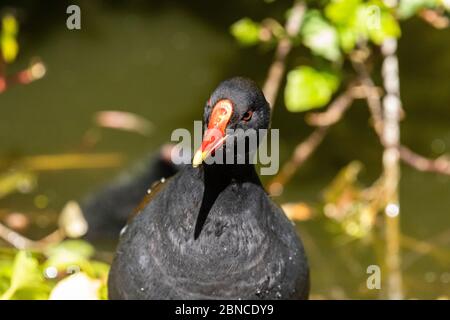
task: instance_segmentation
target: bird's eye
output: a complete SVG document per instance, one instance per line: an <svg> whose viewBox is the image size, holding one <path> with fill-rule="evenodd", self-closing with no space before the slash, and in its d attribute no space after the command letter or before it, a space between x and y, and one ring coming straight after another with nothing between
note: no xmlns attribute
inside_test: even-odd
<svg viewBox="0 0 450 320"><path fill-rule="evenodd" d="M253 112L254 111L249 111L245 112L242 118L242 120L246 121L246 122L250 120L252 118Z"/></svg>

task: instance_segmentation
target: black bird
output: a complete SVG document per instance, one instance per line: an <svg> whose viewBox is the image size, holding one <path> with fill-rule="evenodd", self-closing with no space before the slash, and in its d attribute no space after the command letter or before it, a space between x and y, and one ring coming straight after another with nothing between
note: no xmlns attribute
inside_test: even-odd
<svg viewBox="0 0 450 320"><path fill-rule="evenodd" d="M204 136L202 146L193 158L193 166L188 166L167 181L129 224L121 237L111 269L108 282L110 299L307 299L309 292L309 269L303 247L292 224L280 208L266 194L257 175L253 164L200 164L211 155L220 151L225 154L231 150L227 141L236 137L225 134L226 129L268 129L270 120L270 108L263 94L253 81L238 77L221 83L208 100L204 112ZM213 139L211 131L217 132Z"/></svg>
<svg viewBox="0 0 450 320"><path fill-rule="evenodd" d="M125 171L96 191L83 198L80 204L83 214L88 224L88 230L85 238L92 241L107 241L116 240L121 230L126 224L130 216L146 194L147 190L155 183L163 179L171 177L180 170L181 165L176 165L171 161L170 154L175 145L166 144L160 148L157 152L153 152L137 163L131 168Z"/></svg>

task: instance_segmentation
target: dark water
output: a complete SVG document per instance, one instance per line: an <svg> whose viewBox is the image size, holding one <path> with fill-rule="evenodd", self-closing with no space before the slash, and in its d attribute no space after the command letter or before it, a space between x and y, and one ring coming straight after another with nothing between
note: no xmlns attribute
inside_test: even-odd
<svg viewBox="0 0 450 320"><path fill-rule="evenodd" d="M44 79L30 85L11 89L0 96L0 153L29 155L63 153L74 150L86 130L92 126L92 115L99 110L125 110L144 116L154 124L150 137L104 129L102 139L94 152L119 152L125 154L130 163L168 140L173 129L180 127L192 128L192 121L201 119L202 107L210 91L224 78L235 75L247 75L262 84L272 55L270 51L240 48L228 33L228 26L240 17L248 15L257 18L280 13L283 3L255 6L254 1L222 3L221 8L204 2L189 5L182 2L169 2L163 5L133 1L126 5L119 1L100 2L82 1L82 31L68 31L65 26L64 3L51 2L42 8L24 2L24 31L21 36L22 52L16 66L25 66L32 56L40 56L45 62L49 71ZM419 152L434 157L446 152L450 146L450 30L437 31L417 20L405 23L399 50L402 97L407 116L402 124L402 140ZM366 164L361 179L370 184L380 174L381 147L368 125L368 114L364 104L357 102L341 123L334 127L317 152L300 170L278 201L306 201L313 204L320 201L322 190L341 168L355 159ZM379 292L368 292L365 286L367 265L378 263L371 246L360 242L340 243L335 235L328 232L321 221L309 221L299 225L311 261L313 294L330 298L375 298ZM450 178L421 173L403 166L401 186L402 230L409 236L434 243L450 253ZM23 211L34 210L33 195L43 193L49 198L48 208L57 212L69 199L77 199L118 172L119 168L111 169L60 171L40 174L37 191L32 195L14 195L1 200L0 207ZM405 267L404 274L407 297L432 298L450 294L450 266L426 255L416 259L413 252L404 249ZM290 151L310 130L303 121L304 115L287 113L280 98L273 119L273 128L280 128L282 161L288 157Z"/></svg>

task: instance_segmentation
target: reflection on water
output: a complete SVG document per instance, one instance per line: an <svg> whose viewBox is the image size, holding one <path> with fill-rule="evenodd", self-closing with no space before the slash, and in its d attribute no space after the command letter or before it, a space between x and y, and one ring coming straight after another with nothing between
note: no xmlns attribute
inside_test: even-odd
<svg viewBox="0 0 450 320"><path fill-rule="evenodd" d="M38 55L46 62L48 73L44 79L26 87L17 87L1 95L0 148L2 154L34 155L74 152L88 129L92 127L93 115L100 110L120 110L136 113L150 120L154 127L149 137L105 129L95 152L117 152L126 156L130 163L168 140L173 129L180 127L192 128L192 121L201 119L202 108L209 92L221 79L238 74L249 76L262 83L272 53L239 48L227 33L228 23L243 15L239 12L227 12L227 18L213 24L204 14L180 5L142 8L138 10L92 5L84 20L81 32L68 31L63 23L46 26L52 31L33 40L33 32L25 33L24 40L29 40L17 65L23 65L32 56ZM449 151L450 143L450 92L447 87L450 82L450 30L436 32L417 20L406 26L400 45L400 59L402 94L407 115L402 128L402 140L422 153L433 156ZM380 172L381 149L367 122L368 115L363 104L357 103L342 122L335 127L310 161L303 167L277 202L304 201L316 204L321 198L321 192L342 166L355 159L366 164L361 179L369 184ZM366 286L366 267L379 261L370 243L340 241L320 219L299 224L309 254L312 272L312 291L315 297L346 298L364 298L377 297L378 292L369 292ZM433 242L446 249L450 243L450 178L403 169L401 187L402 227L405 234L416 239ZM12 195L1 200L1 207L27 212L39 211L36 202L45 210L54 214L69 200L79 198L111 177L119 170L107 168L50 172L39 175L39 187L34 195ZM404 266L407 297L432 298L450 293L450 264L432 255L404 250ZM272 127L280 128L282 160L286 159L293 147L308 131L301 114L288 114L279 100Z"/></svg>

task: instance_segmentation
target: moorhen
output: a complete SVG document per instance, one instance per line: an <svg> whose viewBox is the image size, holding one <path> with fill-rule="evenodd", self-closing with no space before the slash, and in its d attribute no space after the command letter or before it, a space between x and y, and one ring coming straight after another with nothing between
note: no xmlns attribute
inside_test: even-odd
<svg viewBox="0 0 450 320"><path fill-rule="evenodd" d="M152 199L147 199L140 212L127 226L121 237L111 269L108 282L110 299L307 299L309 292L309 269L303 246L296 234L295 228L282 211L266 194L257 175L253 164L249 161L243 164L206 164L206 159L219 151L230 147L225 141L233 137L225 134L226 129L268 129L270 120L270 108L263 94L253 81L238 77L222 82L212 94L204 110L204 136L202 145L194 156L193 166L187 166L173 177L167 180L159 190L150 193ZM221 137L216 137L214 141L210 139L212 130L219 132Z"/></svg>
<svg viewBox="0 0 450 320"><path fill-rule="evenodd" d="M168 178L174 175L183 166L172 163L170 155L175 145L167 144L161 147L156 152L152 152L143 159L139 160L135 165L121 173L96 191L91 193L84 197L80 203L83 214L88 224L88 230L85 238L91 241L110 241L118 238L120 232L127 222L134 209L138 206L150 186L164 178Z"/></svg>

